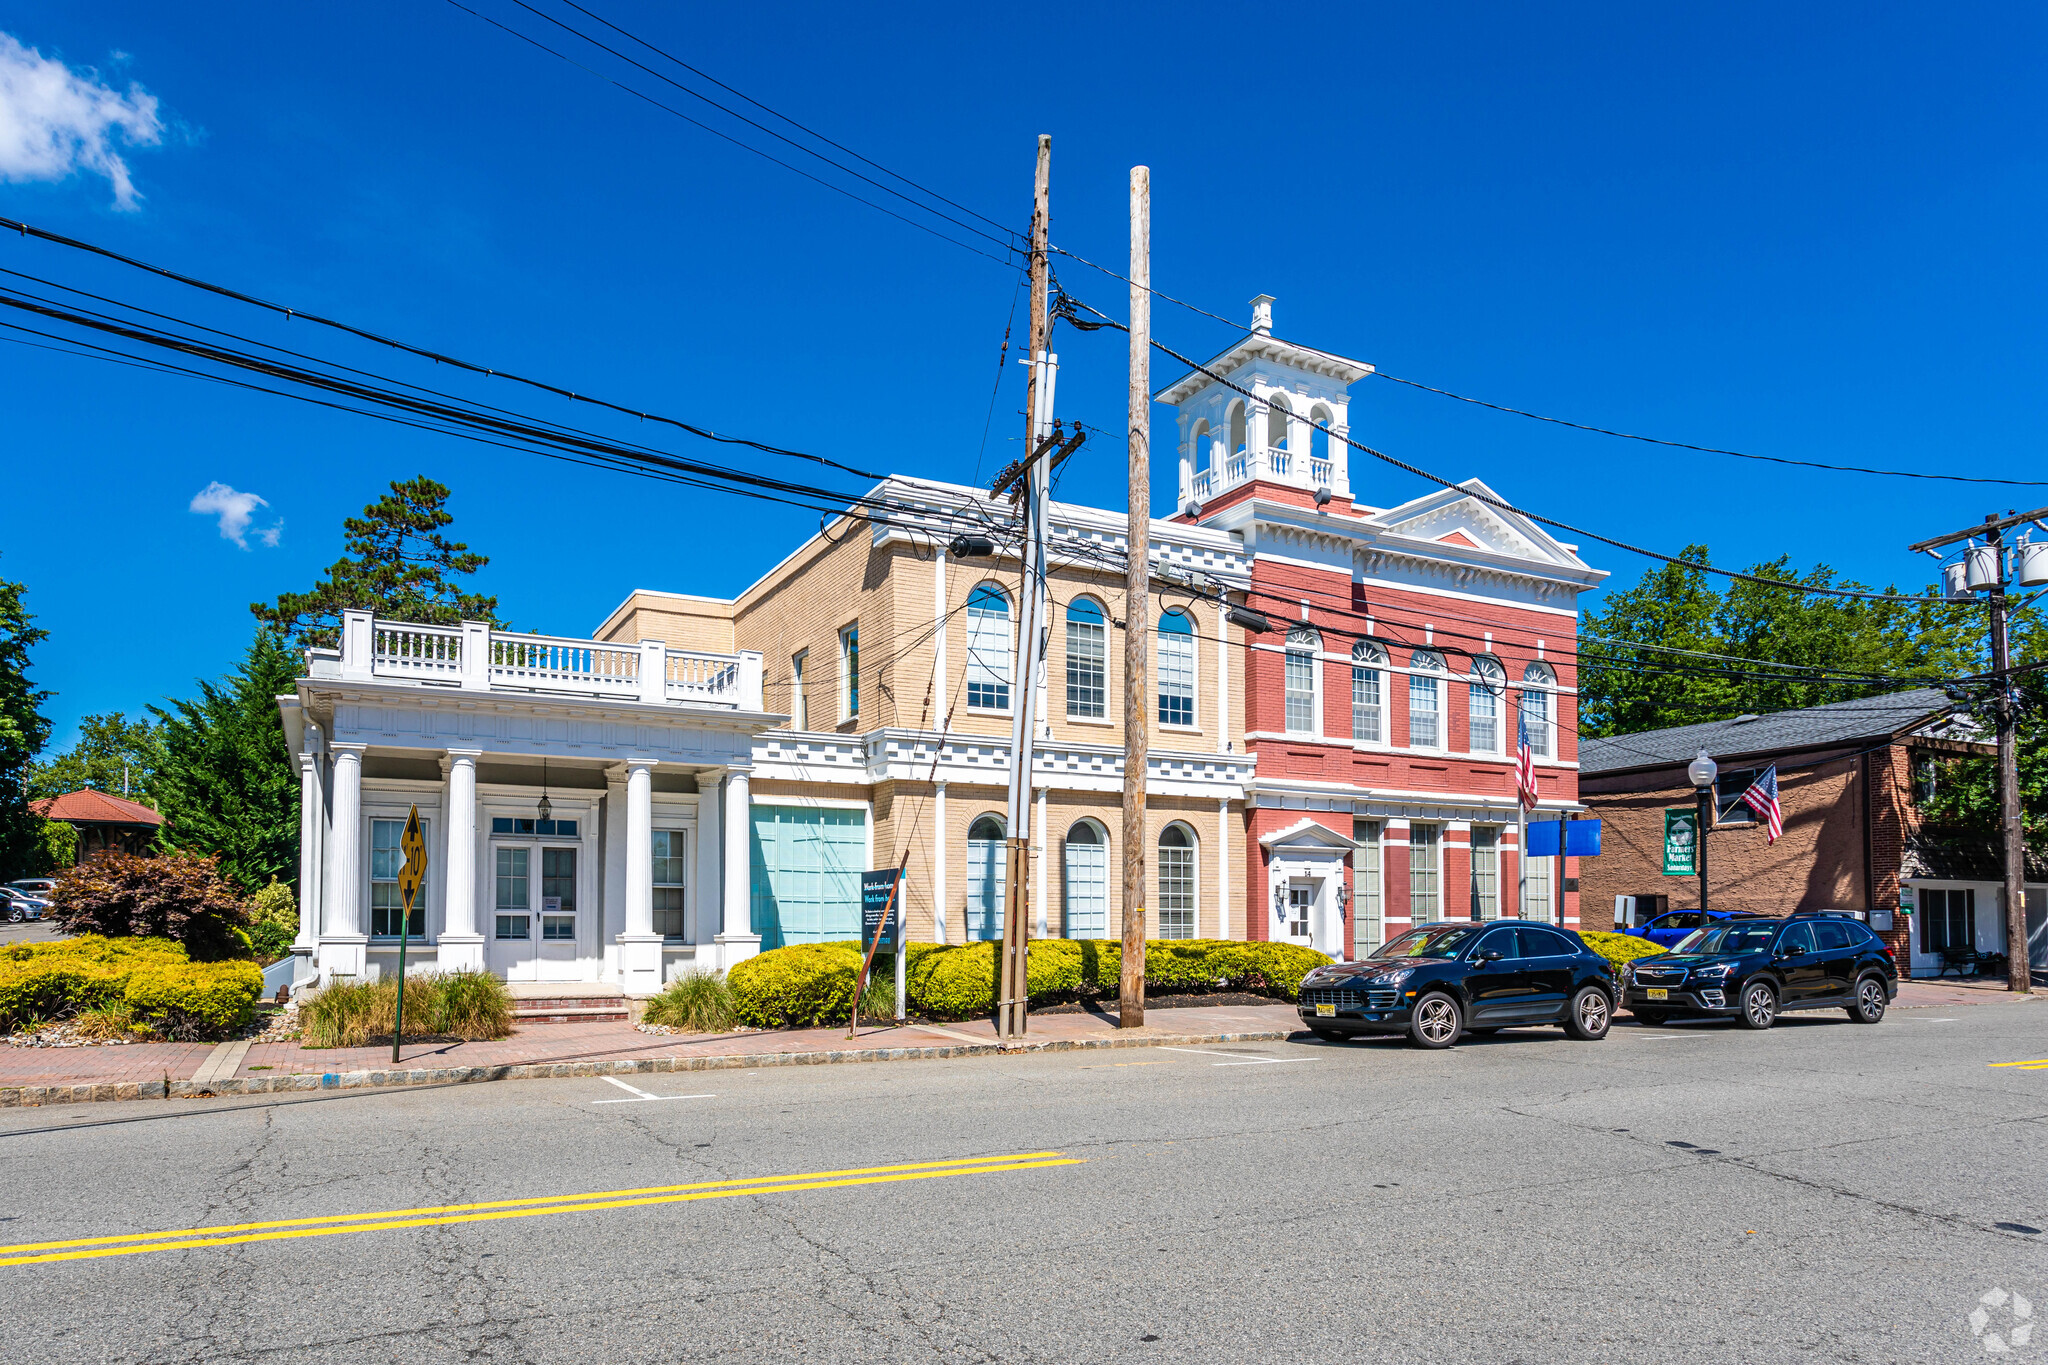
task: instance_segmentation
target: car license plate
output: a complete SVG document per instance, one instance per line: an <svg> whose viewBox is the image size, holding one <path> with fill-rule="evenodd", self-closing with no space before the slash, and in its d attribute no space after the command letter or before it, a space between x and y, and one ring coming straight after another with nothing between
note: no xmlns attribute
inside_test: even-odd
<svg viewBox="0 0 2048 1365"><path fill-rule="evenodd" d="M1317 1017L1333 1017L1336 1013L1336 1006L1331 1003L1317 1003L1316 1008Z"/></svg>
<svg viewBox="0 0 2048 1365"><path fill-rule="evenodd" d="M1666 1000L1669 996L1669 990L1665 988L1653 988L1646 988L1646 994L1650 1000Z"/></svg>

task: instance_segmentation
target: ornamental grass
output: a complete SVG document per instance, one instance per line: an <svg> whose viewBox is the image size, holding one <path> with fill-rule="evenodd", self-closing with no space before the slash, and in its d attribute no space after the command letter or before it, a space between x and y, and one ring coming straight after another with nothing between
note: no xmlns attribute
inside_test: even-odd
<svg viewBox="0 0 2048 1365"><path fill-rule="evenodd" d="M408 973L404 983L404 1039L451 1038L470 1040L502 1039L511 1033L511 998L503 982L489 973L466 971L450 973ZM301 1043L306 1048L362 1047L391 1037L398 1021L399 983L391 977L368 982L334 982L311 996L301 1009Z"/></svg>

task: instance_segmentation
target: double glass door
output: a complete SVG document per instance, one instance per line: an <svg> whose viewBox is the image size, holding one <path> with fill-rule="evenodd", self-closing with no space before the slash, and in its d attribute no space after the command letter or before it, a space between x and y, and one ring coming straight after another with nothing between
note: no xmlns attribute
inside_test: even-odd
<svg viewBox="0 0 2048 1365"><path fill-rule="evenodd" d="M492 922L492 964L510 980L542 981L575 979L579 973L578 849L534 844L498 844L494 846L494 900Z"/></svg>

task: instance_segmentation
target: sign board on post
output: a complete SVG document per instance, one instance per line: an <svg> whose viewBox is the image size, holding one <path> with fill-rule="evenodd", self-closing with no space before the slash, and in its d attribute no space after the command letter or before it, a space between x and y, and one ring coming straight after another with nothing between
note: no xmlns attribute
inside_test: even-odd
<svg viewBox="0 0 2048 1365"><path fill-rule="evenodd" d="M1910 917L1915 913L1917 888L1910 885L1902 885L1899 892L1899 906L1898 911L1900 915Z"/></svg>
<svg viewBox="0 0 2048 1365"><path fill-rule="evenodd" d="M862 952L879 951L896 952L902 915L892 910L892 894L899 876L897 869L863 871L861 882L862 904Z"/></svg>
<svg viewBox="0 0 2048 1365"><path fill-rule="evenodd" d="M1566 857L1598 856L1601 851L1601 821L1597 819L1567 821L1532 822L1528 827L1527 855L1533 857L1554 857L1558 855L1559 832L1562 828Z"/></svg>
<svg viewBox="0 0 2048 1365"><path fill-rule="evenodd" d="M421 820L415 803L411 808L401 841L401 849L406 858L397 878L403 902L398 969L400 988L397 998L392 1045L392 1063L398 1063L403 1033L403 991L410 923L419 890L423 884L427 868L427 853Z"/></svg>
<svg viewBox="0 0 2048 1365"><path fill-rule="evenodd" d="M1669 876L1697 876L1698 812L1696 808L1666 808L1663 874Z"/></svg>

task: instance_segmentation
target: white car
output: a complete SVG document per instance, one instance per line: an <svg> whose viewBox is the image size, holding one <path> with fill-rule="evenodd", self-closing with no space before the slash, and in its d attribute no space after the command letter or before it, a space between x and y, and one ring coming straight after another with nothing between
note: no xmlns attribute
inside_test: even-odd
<svg viewBox="0 0 2048 1365"><path fill-rule="evenodd" d="M0 887L0 895L4 895L4 909L0 909L0 915L9 923L40 920L51 903L9 885Z"/></svg>

